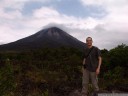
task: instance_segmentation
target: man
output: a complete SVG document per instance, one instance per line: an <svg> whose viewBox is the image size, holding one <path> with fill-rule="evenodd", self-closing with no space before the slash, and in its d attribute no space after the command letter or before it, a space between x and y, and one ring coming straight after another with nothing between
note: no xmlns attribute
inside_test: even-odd
<svg viewBox="0 0 128 96"><path fill-rule="evenodd" d="M93 41L91 37L87 37L86 40L87 48L85 48L84 56L83 65L83 69L82 67L83 73L82 87L83 85L82 92L82 96L87 96L88 91L88 87L89 79L91 79L91 82L93 86L94 90L94 96L97 96L97 91L99 91L98 82L97 77L100 72L100 68L102 60L101 55L101 54L100 50L96 47L92 45Z"/></svg>

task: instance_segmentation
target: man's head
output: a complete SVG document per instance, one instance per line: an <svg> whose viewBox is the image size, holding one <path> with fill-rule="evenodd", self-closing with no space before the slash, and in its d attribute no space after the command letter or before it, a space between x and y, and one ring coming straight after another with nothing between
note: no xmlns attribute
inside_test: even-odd
<svg viewBox="0 0 128 96"><path fill-rule="evenodd" d="M86 39L86 43L88 47L91 47L93 42L92 38L91 37L87 37Z"/></svg>

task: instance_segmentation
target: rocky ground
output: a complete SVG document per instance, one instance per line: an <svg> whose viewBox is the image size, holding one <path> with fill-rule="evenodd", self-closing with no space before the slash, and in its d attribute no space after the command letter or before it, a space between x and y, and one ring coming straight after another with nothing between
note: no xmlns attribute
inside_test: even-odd
<svg viewBox="0 0 128 96"><path fill-rule="evenodd" d="M73 91L68 95L71 96L81 96L81 91L82 90L78 89ZM116 90L109 91L105 90L100 90L99 93L127 93L122 91ZM93 93L90 93L90 96L93 96L91 94Z"/></svg>

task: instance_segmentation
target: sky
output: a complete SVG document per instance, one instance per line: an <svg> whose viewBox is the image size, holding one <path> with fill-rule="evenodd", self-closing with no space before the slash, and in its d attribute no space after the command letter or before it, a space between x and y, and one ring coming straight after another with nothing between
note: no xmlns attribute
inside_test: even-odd
<svg viewBox="0 0 128 96"><path fill-rule="evenodd" d="M0 0L0 44L3 44L16 41L17 40L26 37L35 33L42 29L55 26L60 28L62 29L79 40L86 43L86 39L88 36L93 38L93 44L101 49L111 49L115 47L120 44L128 44L128 0Z"/></svg>

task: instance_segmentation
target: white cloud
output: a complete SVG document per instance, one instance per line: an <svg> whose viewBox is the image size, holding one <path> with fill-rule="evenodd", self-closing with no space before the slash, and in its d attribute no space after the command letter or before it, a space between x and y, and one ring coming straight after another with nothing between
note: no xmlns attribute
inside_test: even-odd
<svg viewBox="0 0 128 96"><path fill-rule="evenodd" d="M30 35L31 34L37 31L36 29L39 27L35 28L33 28L25 25L25 24L28 20L29 23L27 24L29 25L32 23L30 22L31 20L34 21L34 18L30 17L30 18L25 16L22 14L22 10L26 2L38 1L39 2L48 2L51 0L12 0L10 3L10 0L1 0L0 5L0 30L1 28L0 35L1 33L0 38L0 44L12 42L14 41ZM10 11L6 11L6 8L10 9L14 9Z"/></svg>
<svg viewBox="0 0 128 96"><path fill-rule="evenodd" d="M59 16L59 13L55 10L51 8L43 7L40 9L35 10L34 15L35 18L48 18L52 16L55 17Z"/></svg>
<svg viewBox="0 0 128 96"><path fill-rule="evenodd" d="M39 2L44 3L52 1L53 0L10 0L12 1L8 0L0 0L0 9L4 9L3 10L6 8L14 9L18 10L22 10L24 7L25 3L30 2Z"/></svg>
<svg viewBox="0 0 128 96"><path fill-rule="evenodd" d="M53 8L47 7L43 7L39 9L33 11L33 13L31 17L28 18L30 19L25 20L25 26L29 27L42 28L42 27L48 25L46 24L53 23L62 24L66 26L67 27L71 28L71 29L75 28L84 29L89 29L93 28L98 24L102 24L102 22L100 22L97 18L97 20L90 17L88 18L79 18L72 16L68 16L64 14L61 14Z"/></svg>
<svg viewBox="0 0 128 96"><path fill-rule="evenodd" d="M107 49L114 47L119 44L123 43L128 44L128 38L127 40L128 30L128 26L127 28L128 22L128 18L127 20L128 14L128 0L81 0L82 4L86 6L88 5L88 6L92 5L90 6L99 6L104 9L107 13L107 15L103 18L100 19L101 22L103 22L103 24L96 24L98 25L94 28L90 30L88 30L92 33L89 35L92 35L94 37L96 45L100 46L101 48L105 47L103 48L109 48Z"/></svg>

